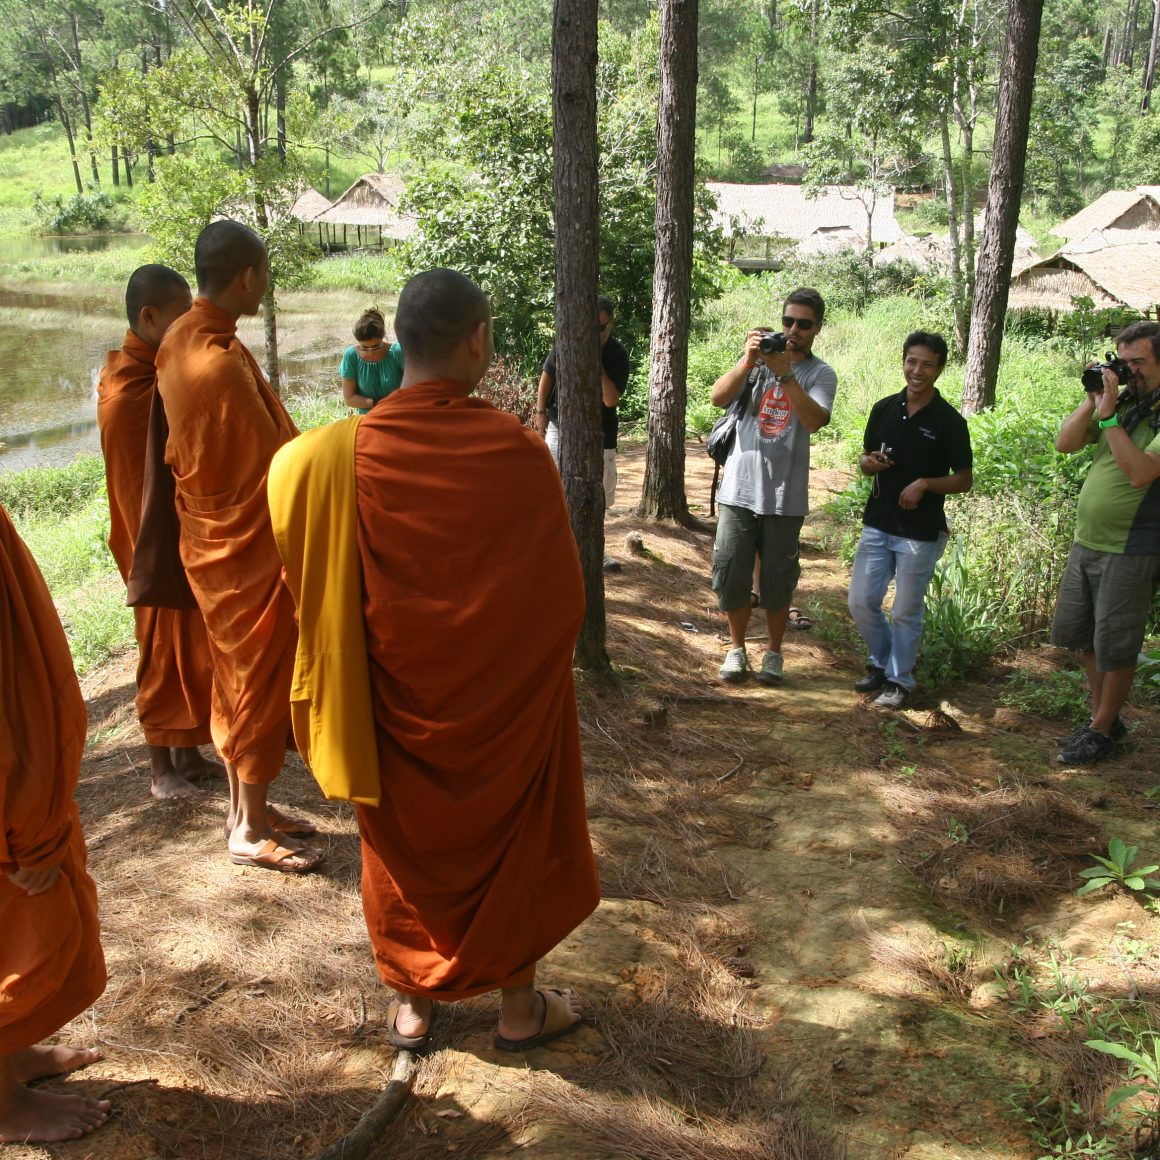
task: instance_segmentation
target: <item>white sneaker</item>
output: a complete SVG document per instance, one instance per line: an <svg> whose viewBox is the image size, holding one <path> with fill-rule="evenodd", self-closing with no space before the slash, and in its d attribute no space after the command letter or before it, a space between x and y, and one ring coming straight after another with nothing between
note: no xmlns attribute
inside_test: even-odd
<svg viewBox="0 0 1160 1160"><path fill-rule="evenodd" d="M783 678L783 659L780 653L772 651L765 651L761 669L755 674L757 682L768 686L779 685Z"/></svg>
<svg viewBox="0 0 1160 1160"><path fill-rule="evenodd" d="M737 683L744 681L748 676L750 671L746 652L744 646L728 650L724 663L719 670L719 675L721 679L728 682Z"/></svg>

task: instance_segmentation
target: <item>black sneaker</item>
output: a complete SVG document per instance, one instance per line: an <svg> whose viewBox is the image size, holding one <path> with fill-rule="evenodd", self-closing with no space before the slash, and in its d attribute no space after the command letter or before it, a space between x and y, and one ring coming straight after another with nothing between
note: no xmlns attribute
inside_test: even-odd
<svg viewBox="0 0 1160 1160"><path fill-rule="evenodd" d="M1110 739L1115 744L1119 744L1125 741L1128 733L1128 729L1120 717L1117 716L1110 731ZM1090 728L1092 721L1090 714L1085 723L1084 728Z"/></svg>
<svg viewBox="0 0 1160 1160"><path fill-rule="evenodd" d="M866 675L853 683L853 688L860 693L868 693L878 691L886 682L885 670L876 666L868 665Z"/></svg>
<svg viewBox="0 0 1160 1160"><path fill-rule="evenodd" d="M1114 745L1112 738L1085 726L1074 735L1057 755L1057 760L1063 764L1072 765L1093 764L1113 753Z"/></svg>
<svg viewBox="0 0 1160 1160"><path fill-rule="evenodd" d="M902 708L909 696L909 691L903 687L891 681L886 681L882 691L872 702L874 706L894 710Z"/></svg>

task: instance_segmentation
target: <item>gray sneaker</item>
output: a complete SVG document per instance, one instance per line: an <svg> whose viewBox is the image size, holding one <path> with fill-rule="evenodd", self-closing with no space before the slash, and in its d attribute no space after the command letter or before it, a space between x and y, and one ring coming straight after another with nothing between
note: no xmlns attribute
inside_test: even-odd
<svg viewBox="0 0 1160 1160"><path fill-rule="evenodd" d="M719 676L722 680L733 683L739 683L747 679L750 673L747 655L744 647L730 649L719 671Z"/></svg>
<svg viewBox="0 0 1160 1160"><path fill-rule="evenodd" d="M781 684L783 677L783 659L780 653L767 650L764 655L761 668L756 672L755 677L758 682L767 686L772 686Z"/></svg>
<svg viewBox="0 0 1160 1160"><path fill-rule="evenodd" d="M872 702L874 706L894 710L901 709L909 697L909 691L903 687L891 681L886 681L882 691Z"/></svg>

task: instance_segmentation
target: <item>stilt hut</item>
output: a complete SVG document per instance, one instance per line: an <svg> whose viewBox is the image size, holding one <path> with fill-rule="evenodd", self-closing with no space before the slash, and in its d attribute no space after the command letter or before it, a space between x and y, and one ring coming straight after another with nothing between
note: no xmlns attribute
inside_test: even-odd
<svg viewBox="0 0 1160 1160"><path fill-rule="evenodd" d="M398 207L404 188L402 180L392 175L370 173L362 176L331 205L312 220L328 229L326 248L350 248L379 247L409 238L418 226L414 216L401 213Z"/></svg>

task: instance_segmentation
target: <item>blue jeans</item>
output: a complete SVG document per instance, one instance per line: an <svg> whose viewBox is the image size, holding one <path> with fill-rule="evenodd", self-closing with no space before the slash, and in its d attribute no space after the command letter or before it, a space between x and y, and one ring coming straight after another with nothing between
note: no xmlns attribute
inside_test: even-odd
<svg viewBox="0 0 1160 1160"><path fill-rule="evenodd" d="M942 533L936 541L921 541L890 535L872 527L864 527L855 557L848 596L849 610L870 654L870 663L884 671L886 679L908 690L915 688L913 672L923 632L925 593L949 537ZM883 600L892 578L896 586L890 622L882 611Z"/></svg>

